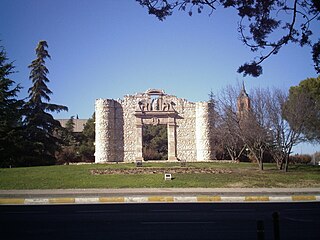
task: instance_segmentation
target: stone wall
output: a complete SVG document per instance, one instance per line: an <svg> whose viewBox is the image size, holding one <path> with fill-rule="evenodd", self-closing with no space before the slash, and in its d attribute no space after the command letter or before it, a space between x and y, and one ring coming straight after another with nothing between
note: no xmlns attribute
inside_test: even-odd
<svg viewBox="0 0 320 240"><path fill-rule="evenodd" d="M96 151L95 155L97 163L118 161L131 162L138 160L142 160L142 124L163 124L167 125L168 133L168 155L169 160L201 161L211 159L210 127L209 122L211 108L208 102L193 103L175 96L164 94L163 90L149 90L146 92L133 95L127 95L121 100L101 99L97 99L95 107L96 115Z"/></svg>
<svg viewBox="0 0 320 240"><path fill-rule="evenodd" d="M74 118L76 119L73 119L74 126L73 128L73 132L78 133L82 132L88 120L89 119L80 119ZM57 119L55 120L59 121L62 127L66 127L67 122L71 120L69 119Z"/></svg>

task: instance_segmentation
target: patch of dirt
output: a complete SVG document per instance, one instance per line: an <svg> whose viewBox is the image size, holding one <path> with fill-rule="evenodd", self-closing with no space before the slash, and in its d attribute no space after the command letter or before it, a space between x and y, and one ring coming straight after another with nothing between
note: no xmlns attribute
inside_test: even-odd
<svg viewBox="0 0 320 240"><path fill-rule="evenodd" d="M162 174L166 173L173 174L223 174L231 174L232 172L231 170L227 169L202 168L154 168L146 167L148 168L141 167L137 167L139 168L123 169L95 169L90 171L92 175L117 174Z"/></svg>
<svg viewBox="0 0 320 240"><path fill-rule="evenodd" d="M242 188L247 187L244 183L240 182L236 182L238 183L231 183L226 185L227 188Z"/></svg>

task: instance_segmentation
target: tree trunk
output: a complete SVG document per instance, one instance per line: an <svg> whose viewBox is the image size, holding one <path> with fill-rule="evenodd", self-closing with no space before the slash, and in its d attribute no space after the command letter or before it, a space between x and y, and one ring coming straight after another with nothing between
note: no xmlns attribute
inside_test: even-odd
<svg viewBox="0 0 320 240"><path fill-rule="evenodd" d="M232 161L235 161L235 157L232 150L231 149L227 147L227 151L229 155L230 156Z"/></svg>
<svg viewBox="0 0 320 240"><path fill-rule="evenodd" d="M259 170L262 171L264 170L263 162L261 159L259 162Z"/></svg>
<svg viewBox="0 0 320 240"><path fill-rule="evenodd" d="M285 161L283 162L285 162L282 170L285 172L288 172L289 159L289 155L286 155L285 157Z"/></svg>
<svg viewBox="0 0 320 240"><path fill-rule="evenodd" d="M260 164L260 170L263 171L264 170L263 161L263 157L264 151L261 147L259 153L260 153L259 156L260 160L259 158Z"/></svg>

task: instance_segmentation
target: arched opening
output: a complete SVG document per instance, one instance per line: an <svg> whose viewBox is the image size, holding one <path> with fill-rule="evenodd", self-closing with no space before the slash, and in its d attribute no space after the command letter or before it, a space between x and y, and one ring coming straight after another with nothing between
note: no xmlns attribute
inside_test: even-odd
<svg viewBox="0 0 320 240"><path fill-rule="evenodd" d="M142 132L143 158L145 160L167 160L168 158L168 142L167 129L167 125L156 125L144 124L142 128Z"/></svg>

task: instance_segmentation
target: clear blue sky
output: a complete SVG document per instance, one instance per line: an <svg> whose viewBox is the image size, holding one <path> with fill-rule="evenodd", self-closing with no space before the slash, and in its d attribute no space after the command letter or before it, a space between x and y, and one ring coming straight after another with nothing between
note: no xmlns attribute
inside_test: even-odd
<svg viewBox="0 0 320 240"><path fill-rule="evenodd" d="M183 12L175 14L162 22L150 15L135 0L0 0L0 38L10 60L14 61L17 72L10 77L24 87L19 97L27 97L27 90L31 85L28 66L35 57L35 48L39 40L47 40L49 47L48 51L52 59L47 61L50 82L48 86L53 92L51 103L67 105L70 111L53 115L57 118L66 118L78 114L80 118L90 118L94 110L94 101L98 98L121 98L125 95L143 92L149 88L159 88L170 94L193 101L206 101L211 88L216 93L228 84L234 85L244 80L247 88L260 87L275 87L288 90L290 86L299 84L300 81L308 77L316 77L309 48L300 48L296 46L286 46L281 52L264 63L264 73L260 78L244 77L236 72L238 67L255 56L239 40L237 29L238 16L231 10L218 9L210 18L205 10L203 14L195 14L191 17ZM297 152L309 152L320 149L300 147ZM314 30L316 36L320 36L320 29Z"/></svg>

